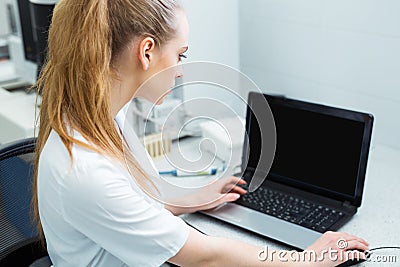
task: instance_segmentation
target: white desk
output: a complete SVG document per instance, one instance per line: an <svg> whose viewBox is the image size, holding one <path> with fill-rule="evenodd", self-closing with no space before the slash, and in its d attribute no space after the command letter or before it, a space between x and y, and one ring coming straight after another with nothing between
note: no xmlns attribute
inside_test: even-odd
<svg viewBox="0 0 400 267"><path fill-rule="evenodd" d="M0 144L2 144L34 136L35 127L35 119L36 97L35 93L28 94L23 91L18 91L10 92L1 87L4 87L11 85L9 83L18 81L18 77L16 75L15 69L12 63L8 61L0 62Z"/></svg>
<svg viewBox="0 0 400 267"><path fill-rule="evenodd" d="M8 82L17 80L18 78L14 64L10 61L0 61L0 84L8 83Z"/></svg>
<svg viewBox="0 0 400 267"><path fill-rule="evenodd" d="M398 206L400 203L400 150L378 145L375 145L370 152L366 181L363 198L363 202L356 215L344 226L339 230L360 236L367 240L370 244L370 248L386 246L400 246L400 210ZM192 225L208 235L226 237L239 240L262 247L266 245L271 248L280 249L290 249L289 247L267 238L258 235L204 215L197 213L182 215L182 218ZM194 146L190 144L190 140L185 140L182 146L182 150L190 153L199 141L196 141ZM157 166L164 167L165 162L159 160L158 162L163 162ZM397 264L400 264L399 256ZM190 178L181 178L184 179L192 179Z"/></svg>
<svg viewBox="0 0 400 267"><path fill-rule="evenodd" d="M35 117L36 97L36 93L28 94L24 92L14 92L10 93L0 87L0 126L1 130L0 135L0 144L2 144L34 136L35 126Z"/></svg>

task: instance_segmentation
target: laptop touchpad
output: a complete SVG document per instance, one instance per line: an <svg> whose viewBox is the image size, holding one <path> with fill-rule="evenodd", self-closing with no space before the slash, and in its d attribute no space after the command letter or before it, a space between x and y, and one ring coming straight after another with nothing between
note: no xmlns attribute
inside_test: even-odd
<svg viewBox="0 0 400 267"><path fill-rule="evenodd" d="M208 214L212 214L214 213L218 214L219 217L224 217L224 218L237 222L243 221L242 220L247 217L247 215L253 213L254 211L247 209L245 210L240 208L240 206L234 204L228 203L225 204L207 212Z"/></svg>

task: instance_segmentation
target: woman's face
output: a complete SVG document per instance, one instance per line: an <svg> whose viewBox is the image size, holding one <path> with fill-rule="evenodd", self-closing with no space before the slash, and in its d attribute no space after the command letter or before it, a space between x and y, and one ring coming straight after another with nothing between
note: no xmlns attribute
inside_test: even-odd
<svg viewBox="0 0 400 267"><path fill-rule="evenodd" d="M188 22L184 11L179 10L177 13L177 31L175 37L161 47L156 49L152 54L148 69L144 72L144 76L142 78L144 82L135 95L143 98L157 105L162 104L165 98L171 91L171 90L175 85L175 79L183 76L181 64L182 58L186 58L185 52L188 50L188 30L189 32Z"/></svg>

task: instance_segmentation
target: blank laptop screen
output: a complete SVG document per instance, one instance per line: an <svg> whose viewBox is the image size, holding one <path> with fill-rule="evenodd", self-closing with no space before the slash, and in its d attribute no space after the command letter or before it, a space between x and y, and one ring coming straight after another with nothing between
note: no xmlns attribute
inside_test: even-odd
<svg viewBox="0 0 400 267"><path fill-rule="evenodd" d="M321 189L340 195L351 196L355 195L364 130L364 123L359 121L321 113L269 101L276 125L277 141L275 156L268 179L303 188L316 190ZM255 116L251 114L249 129L249 144L248 167L256 169L261 149L261 136ZM257 109L257 101L253 101L253 109ZM260 104L266 103L260 100Z"/></svg>

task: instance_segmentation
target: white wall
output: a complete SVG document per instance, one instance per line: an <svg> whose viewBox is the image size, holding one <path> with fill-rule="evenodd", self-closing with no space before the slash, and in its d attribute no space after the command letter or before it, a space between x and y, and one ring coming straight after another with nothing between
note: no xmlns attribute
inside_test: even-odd
<svg viewBox="0 0 400 267"><path fill-rule="evenodd" d="M239 69L239 0L186 0L181 2L187 14L190 28L189 44L190 48L188 53L189 57L188 61L211 61L229 65Z"/></svg>
<svg viewBox="0 0 400 267"><path fill-rule="evenodd" d="M8 19L6 10L6 3L4 0L0 0L0 37L3 35L9 34L10 32Z"/></svg>
<svg viewBox="0 0 400 267"><path fill-rule="evenodd" d="M184 0L181 1L186 11L190 26L189 46L188 57L189 58L183 62L202 61L214 62L224 64L236 69L240 68L239 59L239 0ZM226 101L233 107L237 106L235 99L231 96L225 94L224 91L214 86L187 86L185 89L185 99L190 99L198 97L207 96ZM199 108L204 110L204 107Z"/></svg>
<svg viewBox="0 0 400 267"><path fill-rule="evenodd" d="M400 0L302 0L241 0L240 4L241 46L241 69L253 79L266 93L278 93L297 98L369 112L375 114L374 142L400 148L400 125L399 121L400 105L400 17L398 12L400 8Z"/></svg>

